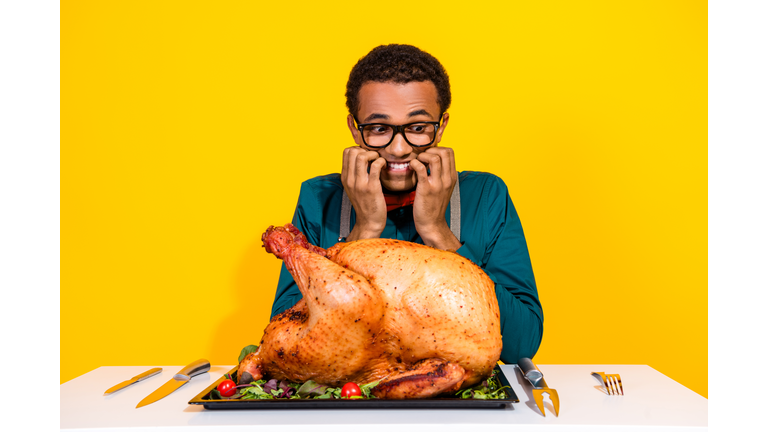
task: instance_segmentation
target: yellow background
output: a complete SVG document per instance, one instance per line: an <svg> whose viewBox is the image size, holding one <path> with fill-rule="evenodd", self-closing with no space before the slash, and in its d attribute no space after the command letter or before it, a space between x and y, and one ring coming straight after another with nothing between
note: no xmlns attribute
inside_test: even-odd
<svg viewBox="0 0 768 432"><path fill-rule="evenodd" d="M707 397L707 3L703 1L460 2L349 4L337 7L277 2L63 1L61 12L61 382L100 366L183 364L203 356L215 364L234 364L242 346L258 342L268 319L281 262L261 249L260 236L267 226L290 222L302 180L340 170L341 150L353 144L345 123L345 83L352 65L372 48L383 43L411 43L437 56L450 74L453 96L451 119L442 143L455 149L458 169L493 172L505 180L524 226L545 315L544 340L535 361L544 364L647 364Z"/></svg>

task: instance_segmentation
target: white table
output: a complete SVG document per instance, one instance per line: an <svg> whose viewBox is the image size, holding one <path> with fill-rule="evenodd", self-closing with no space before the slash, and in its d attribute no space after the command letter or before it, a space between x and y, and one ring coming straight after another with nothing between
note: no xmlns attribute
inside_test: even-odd
<svg viewBox="0 0 768 432"><path fill-rule="evenodd" d="M510 409L443 410L308 410L304 411L268 410L207 410L197 405L188 405L189 401L234 366L213 366L210 372L193 378L190 382L164 399L139 409L134 408L138 402L173 376L183 366L163 366L163 373L104 397L103 392L111 386L149 369L154 366L101 367L61 385L61 428L65 430L100 431L228 431L261 430L314 432L323 430L365 432L377 431L396 432L415 429L465 432L469 430L560 431L627 430L634 431L707 431L708 400L648 366L642 365L538 365L550 386L558 391L560 399L560 416L555 418L551 405L545 396L546 417L541 414L532 399L529 385L514 365L506 365L501 367L521 401ZM589 374L594 371L622 374L625 396L608 396L600 389L598 381Z"/></svg>

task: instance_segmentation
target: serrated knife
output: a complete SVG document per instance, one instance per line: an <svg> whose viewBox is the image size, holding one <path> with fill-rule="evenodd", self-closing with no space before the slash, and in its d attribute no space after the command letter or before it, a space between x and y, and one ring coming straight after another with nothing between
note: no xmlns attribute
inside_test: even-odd
<svg viewBox="0 0 768 432"><path fill-rule="evenodd" d="M199 359L186 366L182 369L170 380L142 400L135 408L139 408L153 403L167 396L188 382L193 377L209 371L211 367L210 362L204 359Z"/></svg>
<svg viewBox="0 0 768 432"><path fill-rule="evenodd" d="M136 383L158 374L162 372L162 368L157 367L151 369L128 380L122 382L112 387L105 391L104 396L111 394L117 391Z"/></svg>
<svg viewBox="0 0 768 432"><path fill-rule="evenodd" d="M543 374L534 364L529 358L522 358L518 361L518 365L526 379L533 385L532 393L535 403L545 417L545 414L543 402L543 392L548 394L553 405L556 416L559 416L559 397L557 391L548 387L547 383L544 379Z"/></svg>

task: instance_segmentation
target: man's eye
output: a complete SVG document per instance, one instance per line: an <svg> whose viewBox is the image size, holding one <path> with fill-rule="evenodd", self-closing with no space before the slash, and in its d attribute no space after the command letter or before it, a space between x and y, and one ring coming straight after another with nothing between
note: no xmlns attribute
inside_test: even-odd
<svg viewBox="0 0 768 432"><path fill-rule="evenodd" d="M373 126L368 130L372 133L377 134L384 134L388 133L389 129L389 127L385 126Z"/></svg>
<svg viewBox="0 0 768 432"><path fill-rule="evenodd" d="M427 128L428 125L424 124L415 124L408 127L408 132L413 133L422 133L426 132Z"/></svg>

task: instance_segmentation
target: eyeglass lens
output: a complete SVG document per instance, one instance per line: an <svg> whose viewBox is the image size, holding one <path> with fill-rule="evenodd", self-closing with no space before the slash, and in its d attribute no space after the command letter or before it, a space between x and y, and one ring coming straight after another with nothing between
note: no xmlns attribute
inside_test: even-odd
<svg viewBox="0 0 768 432"><path fill-rule="evenodd" d="M434 124L426 123L417 123L408 125L404 129L404 136L409 144L417 146L422 146L431 144L435 137L436 128ZM363 127L363 137L366 144L372 147L380 147L388 145L393 140L394 127L383 124L368 125Z"/></svg>

